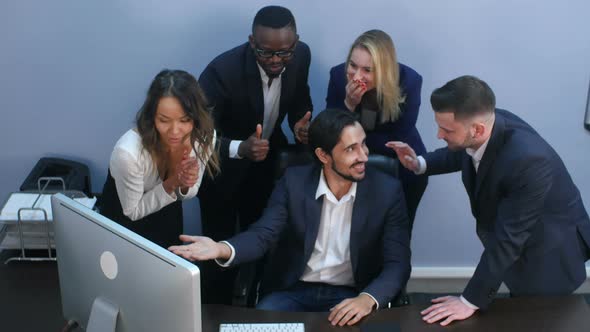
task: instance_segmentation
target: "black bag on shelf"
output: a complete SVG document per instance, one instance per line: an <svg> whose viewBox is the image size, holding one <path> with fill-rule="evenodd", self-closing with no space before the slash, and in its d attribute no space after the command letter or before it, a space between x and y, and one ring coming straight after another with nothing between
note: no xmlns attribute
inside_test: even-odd
<svg viewBox="0 0 590 332"><path fill-rule="evenodd" d="M41 158L31 171L21 186L19 191L25 191L38 190L38 180L42 177L58 177L63 179L66 190L76 190L84 192L88 197L92 197L90 174L88 166L81 163L69 160L57 158ZM45 190L54 192L63 190L62 183L58 181L50 181ZM46 181L41 181L41 189L46 183Z"/></svg>

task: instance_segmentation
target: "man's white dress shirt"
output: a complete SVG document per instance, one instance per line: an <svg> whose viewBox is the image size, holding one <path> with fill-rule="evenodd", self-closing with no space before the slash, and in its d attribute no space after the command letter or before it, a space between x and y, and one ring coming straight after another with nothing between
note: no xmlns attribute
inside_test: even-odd
<svg viewBox="0 0 590 332"><path fill-rule="evenodd" d="M322 169L316 193L316 199L323 196L323 201L319 229L314 248L300 280L306 282L314 282L340 286L355 286L350 254L350 236L353 206L356 193L357 183L353 182L348 192L339 200L334 195L329 188ZM230 266L235 256L235 249L228 241L221 241L229 246L231 250L230 258L224 262L216 260L218 264L224 267ZM370 293L362 292L372 298L378 308L378 302Z"/></svg>
<svg viewBox="0 0 590 332"><path fill-rule="evenodd" d="M273 78L269 87L270 78L258 63L257 64L261 76L264 106L264 115L262 127L262 139L269 139L272 134L274 128L279 114L280 98L281 94L282 78L281 80L282 73L277 77ZM240 158L244 156L238 156L238 148L242 141L240 140L231 140L229 148L229 154L230 158ZM254 133L256 128L252 128L252 132Z"/></svg>

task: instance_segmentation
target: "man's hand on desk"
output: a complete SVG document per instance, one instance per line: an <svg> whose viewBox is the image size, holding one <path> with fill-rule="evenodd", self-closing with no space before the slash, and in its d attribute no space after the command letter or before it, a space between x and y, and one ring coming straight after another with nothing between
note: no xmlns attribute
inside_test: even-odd
<svg viewBox="0 0 590 332"><path fill-rule="evenodd" d="M462 302L460 298L455 296L445 296L431 300L434 304L421 312L423 320L429 323L433 323L445 319L445 320L440 323L443 327L455 320L463 320L469 318L476 310L472 309Z"/></svg>
<svg viewBox="0 0 590 332"><path fill-rule="evenodd" d="M374 300L369 296L365 294L361 294L354 298L345 299L337 305L331 309L328 319L332 325L337 325L342 326L355 324L363 318L372 312L373 308L376 304Z"/></svg>
<svg viewBox="0 0 590 332"><path fill-rule="evenodd" d="M225 244L216 242L207 237L197 236L180 235L180 240L189 244L168 247L168 250L191 261L202 261L215 259L226 260L230 258L231 254L231 250L229 246Z"/></svg>

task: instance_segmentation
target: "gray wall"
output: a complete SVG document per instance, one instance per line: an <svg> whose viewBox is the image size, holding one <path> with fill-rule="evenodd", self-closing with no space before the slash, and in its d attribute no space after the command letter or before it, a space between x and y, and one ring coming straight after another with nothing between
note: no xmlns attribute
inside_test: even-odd
<svg viewBox="0 0 590 332"><path fill-rule="evenodd" d="M246 40L254 14L266 1L154 1L135 0L115 1L19 0L0 2L0 198L17 189L39 157L52 156L69 158L87 163L91 168L95 192L102 188L112 147L121 134L129 128L153 76L163 67L184 69L197 76L215 55ZM429 150L443 145L435 136L436 127L428 100L430 91L461 74L475 74L486 80L496 92L499 107L511 110L530 122L549 141L562 157L581 191L586 206L590 208L590 178L588 169L590 134L582 128L590 71L590 2L586 0L559 1L474 1L466 0L386 1L366 0L362 1L278 1L292 9L297 19L300 37L313 49L310 82L316 111L323 108L329 68L343 60L350 44L358 34L371 28L380 28L390 33L396 43L400 60L416 69L424 78L421 113L417 124ZM474 266L482 250L474 234L474 221L469 212L467 199L458 174L432 177L417 216L413 244L413 266ZM197 201L186 203L186 229L198 233Z"/></svg>

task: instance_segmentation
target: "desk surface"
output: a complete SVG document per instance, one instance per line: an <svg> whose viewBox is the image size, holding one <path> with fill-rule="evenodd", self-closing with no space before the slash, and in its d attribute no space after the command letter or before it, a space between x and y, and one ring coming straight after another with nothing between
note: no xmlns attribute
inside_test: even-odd
<svg viewBox="0 0 590 332"><path fill-rule="evenodd" d="M519 331L568 332L586 331L590 329L590 309L582 296L565 296L567 297L497 299L486 313L478 313L469 320L452 323L450 327L443 328L438 325L429 325L421 321L419 312L427 305L414 305L398 308L381 310L373 314L362 322L374 322L391 321L399 323L402 332L415 331L475 331L480 332L495 331ZM0 264L0 331L60 331L64 324L62 316L57 269L55 262L13 262L8 265ZM339 331L361 331L358 326L341 328L330 326L327 320L327 313L296 313L261 311L247 308L211 305L203 307L203 332L217 332L221 322L305 322L306 332Z"/></svg>
<svg viewBox="0 0 590 332"><path fill-rule="evenodd" d="M385 322L389 321L398 323L402 332L413 331L456 331L499 332L517 331L572 332L587 331L590 327L590 309L582 296L572 295L573 296L559 297L498 299L492 304L487 312L477 314L468 320L453 323L449 326L444 328L436 324L430 325L422 321L420 313L426 306L422 305L413 305L397 308L381 310L375 313L363 321L360 325L370 322ZM356 326L343 328L330 326L327 320L328 313L294 313L263 311L246 308L208 305L203 310L203 332L217 332L219 324L223 322L304 322L306 331L312 332L335 331L360 331L360 327Z"/></svg>

